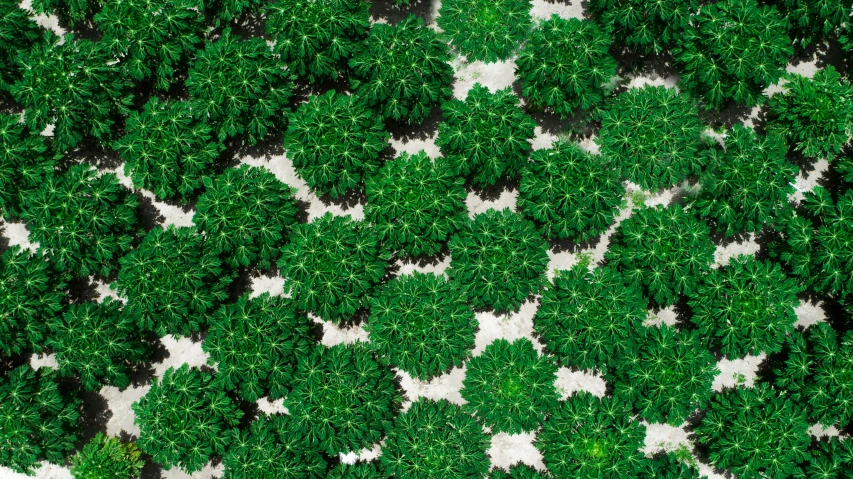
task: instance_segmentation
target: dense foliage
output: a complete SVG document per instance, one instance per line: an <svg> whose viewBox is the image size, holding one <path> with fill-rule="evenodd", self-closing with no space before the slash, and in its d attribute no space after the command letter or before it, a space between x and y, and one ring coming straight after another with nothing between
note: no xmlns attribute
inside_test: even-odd
<svg viewBox="0 0 853 479"><path fill-rule="evenodd" d="M592 0L587 4L588 11L594 19L602 24L607 32L612 34L616 42L623 43L630 48L644 54L652 53L659 54L670 47L689 26L690 17L698 11L699 0L662 0L651 2L644 0Z"/></svg>
<svg viewBox="0 0 853 479"><path fill-rule="evenodd" d="M762 90L780 79L793 49L787 33L788 19L773 6L759 5L756 0L730 0L703 6L697 15L691 17L692 28L687 28L673 49L675 64L682 72L680 86L703 100L708 108L719 109L731 101L750 107L763 101Z"/></svg>
<svg viewBox="0 0 853 479"><path fill-rule="evenodd" d="M445 32L456 49L470 61L494 62L506 60L512 55L532 27L532 20L530 14L531 0L446 0L441 3L436 21L437 26Z"/></svg>
<svg viewBox="0 0 853 479"><path fill-rule="evenodd" d="M35 13L56 15L62 22L68 24L73 27L78 26L91 17L100 10L101 6L106 0L32 0L31 3Z"/></svg>
<svg viewBox="0 0 853 479"><path fill-rule="evenodd" d="M396 278L377 290L375 297L370 299L371 315L365 326L370 338L370 346L393 366L402 369L416 378L426 380L443 373L453 367L459 367L474 347L474 336L478 325L474 313L468 305L464 294L460 294L455 287L441 275L416 273Z"/></svg>
<svg viewBox="0 0 853 479"><path fill-rule="evenodd" d="M53 172L58 158L48 151L47 139L25 125L19 115L12 115L0 114L0 216L8 218L20 216L21 196L28 191L40 187Z"/></svg>
<svg viewBox="0 0 853 479"><path fill-rule="evenodd" d="M333 198L343 196L348 190L360 186L366 177L375 172L380 166L379 154L388 147L389 134L384 130L382 118L367 108L358 96L341 94L331 90L321 96L311 96L306 103L302 104L292 116L284 138L284 147L299 176L304 179L310 188L318 194L326 194Z"/></svg>
<svg viewBox="0 0 853 479"><path fill-rule="evenodd" d="M144 463L141 457L141 452L134 442L126 443L121 441L117 438L108 436L99 432L81 450L71 458L71 465L70 472L75 479L136 479L142 470Z"/></svg>
<svg viewBox="0 0 853 479"><path fill-rule="evenodd" d="M853 10L853 1L849 0L774 0L774 2L784 16L788 17L790 21L789 37L803 48L829 39L839 34L842 29L848 27L850 20L850 15Z"/></svg>
<svg viewBox="0 0 853 479"><path fill-rule="evenodd" d="M279 0L266 7L266 32L275 42L275 51L288 66L289 71L312 83L328 79L336 79L345 75L348 67L347 62L358 49L361 41L366 37L369 27L369 10L371 3L366 0Z"/></svg>
<svg viewBox="0 0 853 479"><path fill-rule="evenodd" d="M285 286L295 300L297 306L304 311L312 312L324 320L344 320L366 305L365 295L384 277L387 266L388 255L382 251L377 235L372 226L362 221L355 221L349 216L334 216L329 212L309 223L295 225L287 243L282 249L282 255L278 262L281 274L287 281Z"/></svg>
<svg viewBox="0 0 853 479"><path fill-rule="evenodd" d="M544 479L548 477L545 473L541 473L531 466L519 463L510 468L508 472L498 468L494 468L489 476L489 479Z"/></svg>
<svg viewBox="0 0 853 479"><path fill-rule="evenodd" d="M539 235L534 224L508 209L499 210L490 209L465 223L462 229L449 242L451 261L447 274L459 290L467 292L470 304L475 308L488 308L500 311L517 310L529 294L537 293L545 278L545 269L548 263L547 244Z"/></svg>
<svg viewBox="0 0 853 479"><path fill-rule="evenodd" d="M413 125L421 124L432 108L452 95L453 70L447 62L452 58L448 46L438 38L435 31L427 27L421 18L411 14L395 25L377 23L372 26L363 47L348 61L354 75L350 82L352 87L360 97L364 98L369 106L375 109L385 118Z"/></svg>
<svg viewBox="0 0 853 479"><path fill-rule="evenodd" d="M16 62L16 58L21 55L25 55L42 36L41 29L31 16L31 12L19 7L20 3L16 0L0 0L0 92L7 91L10 85L19 79L19 67Z"/></svg>
<svg viewBox="0 0 853 479"><path fill-rule="evenodd" d="M591 271L582 265L576 265L570 270L557 270L552 283L543 290L540 305L534 317L534 330L563 365L586 369L608 370L618 365L621 359L635 354L636 342L646 316L647 301L643 298L641 289L609 266L598 267Z"/></svg>
<svg viewBox="0 0 853 479"><path fill-rule="evenodd" d="M611 44L611 36L591 21L574 18L567 20L554 15L541 23L531 34L518 54L515 73L521 84L523 94L533 108L549 110L563 118L572 116L577 108L588 110L603 99L609 84L616 73L616 62L608 52Z"/></svg>
<svg viewBox="0 0 853 479"><path fill-rule="evenodd" d="M611 157L622 176L646 190L657 191L678 184L689 175L698 173L704 163L704 157L698 153L701 146L700 132L704 129L699 120L696 103L690 96L680 93L673 88L649 85L642 88L634 88L622 93L606 106L601 113L602 127L598 134L602 152Z"/></svg>
<svg viewBox="0 0 853 479"><path fill-rule="evenodd" d="M829 437L829 439L817 441L815 446L810 449L811 457L807 465L794 473L794 477L801 479L819 478L824 479L853 479L853 446L853 442L840 439L836 437Z"/></svg>
<svg viewBox="0 0 853 479"><path fill-rule="evenodd" d="M190 367L185 363L179 369L168 368L161 379L153 378L150 390L138 401L131 405L135 416L134 423L140 427L138 445L143 452L151 456L167 470L176 466L188 473L201 470L213 454L224 455L230 432L237 426L243 413L214 381L211 374Z"/></svg>
<svg viewBox="0 0 853 479"><path fill-rule="evenodd" d="M55 464L62 464L64 460L73 450L79 428L78 420L80 416L81 402L77 399L59 391L55 373L48 368L32 369L28 364L18 367L7 373L0 376L0 442L3 446L0 450L0 465L18 472L31 474L38 461L46 460Z"/></svg>
<svg viewBox="0 0 853 479"><path fill-rule="evenodd" d="M393 372L376 361L367 345L357 342L350 345L341 344L331 347L318 345L310 355L301 358L292 380L293 389L284 402L292 419L290 425L293 434L304 438L331 456L343 452L356 452L370 447L388 433L392 421L403 400L402 396L396 391Z"/></svg>
<svg viewBox="0 0 853 479"><path fill-rule="evenodd" d="M214 382L226 390L236 389L243 398L249 401L257 401L262 395L274 399L286 397L297 360L309 354L313 350L312 324L305 314L297 312L290 299L279 297L270 297L269 292L255 298L241 296L236 303L225 305L211 315L209 331L201 348L210 354L207 362L218 365Z"/></svg>
<svg viewBox="0 0 853 479"><path fill-rule="evenodd" d="M476 82L464 101L454 99L442 104L443 122L439 124L435 142L445 157L450 168L455 174L471 179L472 183L483 186L489 186L504 178L514 178L519 175L529 156L531 149L530 139L534 138L535 121L520 108L519 100L509 87L491 94L488 88Z"/></svg>
<svg viewBox="0 0 853 479"><path fill-rule="evenodd" d="M454 174L443 157L430 159L423 150L413 155L404 152L392 160L385 163L378 172L367 179L365 188L367 200L365 207L365 219L373 224L379 239L388 251L394 252L399 256L416 256L433 255L439 252L449 239L468 220L465 202L466 194L462 179Z"/></svg>

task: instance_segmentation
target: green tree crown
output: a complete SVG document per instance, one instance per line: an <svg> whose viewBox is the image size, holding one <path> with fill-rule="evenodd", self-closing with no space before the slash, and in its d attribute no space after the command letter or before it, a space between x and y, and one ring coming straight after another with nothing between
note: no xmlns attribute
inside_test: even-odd
<svg viewBox="0 0 853 479"><path fill-rule="evenodd" d="M41 186L54 171L59 155L55 155L49 151L47 138L26 126L18 115L0 114L0 215L8 219L21 216L22 195ZM2 34L0 34L0 42L2 42Z"/></svg>
<svg viewBox="0 0 853 479"><path fill-rule="evenodd" d="M506 60L513 54L532 27L532 19L530 15L531 0L446 0L441 3L436 24L445 32L454 46L471 61L493 62Z"/></svg>
<svg viewBox="0 0 853 479"><path fill-rule="evenodd" d="M32 47L42 36L42 30L32 17L32 12L19 7L20 2L13 0L0 0L0 92L8 90L11 84L20 79L20 71L15 59L20 55L26 55Z"/></svg>
<svg viewBox="0 0 853 479"><path fill-rule="evenodd" d="M141 452L134 442L126 443L122 442L117 438L99 432L81 450L71 458L71 467L70 472L75 479L137 479L142 469L144 464L141 456Z"/></svg>
<svg viewBox="0 0 853 479"><path fill-rule="evenodd" d="M508 472L497 468L493 469L488 479L543 479L550 477L545 474L538 471L534 468L528 465L519 463L512 466Z"/></svg>
<svg viewBox="0 0 853 479"><path fill-rule="evenodd" d="M254 16L256 17L264 15L266 9L269 5L269 0L205 0L206 14L209 23L217 28L221 26L226 27L233 21L239 21L243 19L247 16Z"/></svg>
<svg viewBox="0 0 853 479"><path fill-rule="evenodd" d="M691 28L689 23L692 16L699 10L699 0L662 0L651 2L643 0L590 0L588 7L591 16L602 25L607 32L613 35L616 41L645 54L659 54L669 49L685 30Z"/></svg>
<svg viewBox="0 0 853 479"><path fill-rule="evenodd" d="M326 475L326 479L382 479L387 478L379 472L378 461L359 461L354 464L349 464L341 463L337 465Z"/></svg>
<svg viewBox="0 0 853 479"><path fill-rule="evenodd" d="M830 437L826 439L817 441L815 446L810 449L811 457L809 462L794 472L795 479L809 479L813 478L830 479L853 479L853 442L842 440L837 437Z"/></svg>
<svg viewBox="0 0 853 479"><path fill-rule="evenodd" d="M89 19L101 9L102 3L106 0L32 0L31 4L33 9L36 13L50 15L55 15L64 23L72 27L79 26Z"/></svg>
<svg viewBox="0 0 853 479"><path fill-rule="evenodd" d="M780 10L781 14L792 20L788 34L794 42L805 48L816 43L826 41L842 33L849 24L851 11L853 11L853 1L849 0L777 0L773 2Z"/></svg>

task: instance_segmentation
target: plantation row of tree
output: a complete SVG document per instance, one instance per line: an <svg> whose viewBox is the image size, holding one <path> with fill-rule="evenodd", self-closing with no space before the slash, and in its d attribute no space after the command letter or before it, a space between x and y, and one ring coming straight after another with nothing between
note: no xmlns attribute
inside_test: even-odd
<svg viewBox="0 0 853 479"><path fill-rule="evenodd" d="M529 0L443 0L434 30L413 14L394 24L372 23L367 0L32 0L34 12L55 14L71 33L61 38L44 29L14 0L0 0L0 209L5 220L26 223L35 252L11 246L0 257L0 466L31 473L41 461L70 462L75 478L137 478L145 460L191 472L220 457L226 478L699 478L690 450L647 459L641 450L647 423L690 424L700 457L740 478L853 478L853 442L847 439L812 440L808 428L817 423L853 433L853 158L847 146L853 126L853 95L846 70L824 65L811 77L784 73L795 51L828 41L847 46L853 0L723 0L699 6L699 1L590 0L586 19L532 21ZM184 367L169 369L132 408L141 434L131 442L101 435L83 439L82 398L107 386L126 388L152 360L158 337L200 333L214 370ZM280 142L297 173L313 192L336 201L363 193L364 220L329 214L304 222L294 189L263 167L228 166L226 156L236 145L263 145ZM161 228L143 221L141 195L123 186L116 174L76 159L92 148L119 156L134 186L173 204L194 207L193 226ZM474 357L477 311L512 312L531 299L539 303L533 330L544 351L526 339L495 341ZM452 99L454 52L483 62L515 59L520 95L475 84L464 99ZM533 432L549 473L524 466L488 471L490 438L490 434ZM625 89L616 76L623 49L642 58L667 57L681 76L678 89L653 86ZM464 365L463 405L421 399L407 405L395 369L424 382ZM541 112L595 127L600 154L589 153L566 137L533 152L535 119ZM434 110L440 114L435 142L442 155L388 154L390 133L419 126ZM712 391L719 359L769 354L754 387ZM546 274L553 245L594 243L613 227L604 261ZM553 383L558 367L595 371L608 383L604 399L581 391L562 401ZM467 193L509 183L518 190L516 207L468 216ZM342 325L362 320L370 342L323 347L310 315ZM736 122L714 135L707 114L734 106L763 106L767 120L754 129ZM760 237L761 251L716 267L715 245L750 233ZM796 174L821 160L829 161L830 182L791 202ZM286 297L251 296L240 283L257 270L285 278ZM687 181L691 185L677 202L651 207L627 195L626 182L656 193ZM807 295L831 305L829 322L797 329L795 309ZM393 264L450 256L446 274L395 275ZM109 283L121 299L93 301L74 294L91 277ZM339 465L336 457L383 441L378 460ZM282 399L288 414L250 416L250 404L262 398ZM674 306L680 320L674 325L646 326L648 310ZM52 353L59 367L34 369L26 363L33 353ZM769 98L762 91L782 79L782 91ZM630 217L616 224L619 212L634 204Z"/></svg>

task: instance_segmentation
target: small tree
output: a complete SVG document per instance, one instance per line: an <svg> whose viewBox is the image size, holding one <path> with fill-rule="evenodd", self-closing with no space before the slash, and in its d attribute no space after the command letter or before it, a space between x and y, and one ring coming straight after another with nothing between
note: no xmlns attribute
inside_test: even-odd
<svg viewBox="0 0 853 479"><path fill-rule="evenodd" d="M816 43L824 42L838 35L850 23L850 14L853 9L853 1L849 0L774 0L775 5L779 8L781 14L792 20L788 34L794 42L805 48Z"/></svg>
<svg viewBox="0 0 853 479"><path fill-rule="evenodd" d="M539 356L529 339L521 338L511 343L501 338L488 345L480 356L468 360L466 376L460 393L467 402L462 408L476 417L494 432L505 432L512 434L537 430L547 413L557 404L558 396L554 384L557 367L547 356Z"/></svg>
<svg viewBox="0 0 853 479"><path fill-rule="evenodd" d="M669 48L690 26L690 18L698 12L699 0L663 0L652 2L641 0L590 0L588 8L592 18L603 25L605 30L614 36L615 40L642 54L660 54Z"/></svg>
<svg viewBox="0 0 853 479"><path fill-rule="evenodd" d="M308 443L302 436L292 433L289 426L292 419L286 415L269 415L261 413L251 424L248 429L230 431L229 446L222 461L224 465L223 479L321 479L328 465L315 445Z"/></svg>
<svg viewBox="0 0 853 479"><path fill-rule="evenodd" d="M533 319L535 331L562 364L583 369L609 370L620 363L622 358L633 356L637 346L636 341L646 317L646 300L642 297L642 289L609 266L598 267L591 271L582 265L576 265L570 270L557 271L552 283L543 290L540 305Z"/></svg>
<svg viewBox="0 0 853 479"><path fill-rule="evenodd" d="M789 58L793 53L790 39L787 35L788 21L775 7L758 5L756 0L732 0L704 6L691 20L692 28L687 28L673 49L675 64L682 72L679 86L703 99L708 108L719 109L730 101L749 107L763 101L762 90L780 79Z"/></svg>
<svg viewBox="0 0 853 479"><path fill-rule="evenodd" d="M142 341L141 331L136 327L137 319L122 309L122 303L107 296L102 303L89 302L71 305L68 311L61 317L53 317L48 326L51 333L47 338L47 345L54 354L59 367L60 374L67 376L79 376L86 391L98 391L102 385L112 385L122 389L130 385L130 370L134 363L140 363L149 357L151 351Z"/></svg>
<svg viewBox="0 0 853 479"><path fill-rule="evenodd" d="M348 216L340 217L327 213L308 224L297 224L292 230L289 243L282 248L282 255L278 263L281 273L287 279L286 286L300 309L316 314L324 320L344 320L365 305L365 296L384 276L389 256L383 253L377 235L370 225L362 221L354 221Z"/></svg>
<svg viewBox="0 0 853 479"><path fill-rule="evenodd" d="M134 442L126 443L122 442L117 438L99 432L81 450L71 458L71 467L70 472L75 479L137 479L143 467L144 463L141 457L141 452Z"/></svg>
<svg viewBox="0 0 853 479"><path fill-rule="evenodd" d="M50 174L40 188L27 191L23 194L21 217L27 222L31 241L40 243L39 250L50 255L57 269L72 276L86 276L96 274L108 276L118 269L118 258L130 249L140 228L136 211L139 201L133 193L120 184L115 173L100 174L97 169L87 164L79 164L71 167L66 173Z"/></svg>
<svg viewBox="0 0 853 479"><path fill-rule="evenodd" d="M605 256L606 261L629 278L643 284L647 290L647 297L663 308L675 303L680 294L689 294L693 289L699 275L709 270L714 258L715 245L711 242L709 227L690 211L683 209L678 203L670 206L643 207L620 224L611 240L611 245Z"/></svg>
<svg viewBox="0 0 853 479"><path fill-rule="evenodd" d="M207 317L226 296L225 288L233 279L233 274L224 272L220 260L208 242L192 228L176 228L170 225L166 230L156 228L148 233L137 248L120 259L121 268L114 286L120 294L127 298L126 312L138 317L138 326L143 329L152 330L162 337L167 334L188 335L206 325Z"/></svg>
<svg viewBox="0 0 853 479"><path fill-rule="evenodd" d="M606 231L613 222L618 210L624 203L625 189L609 156L592 154L582 151L576 144L563 140L557 140L551 148L534 151L531 160L522 171L522 177L516 202L519 211L527 218L534 222L544 237L555 239L567 239L577 242L589 241Z"/></svg>
<svg viewBox="0 0 853 479"><path fill-rule="evenodd" d="M26 55L32 47L42 36L42 31L38 24L33 20L31 11L20 8L20 2L13 0L0 0L0 92L7 91L11 85L20 79L20 71L15 59L21 55ZM4 120L0 119L0 125Z"/></svg>
<svg viewBox="0 0 853 479"><path fill-rule="evenodd" d="M793 309L800 303L796 296L802 289L795 281L787 277L778 264L757 260L753 257L741 255L732 259L728 265L711 271L701 277L695 290L690 293L691 321L697 325L706 345L719 348L723 354L732 359L740 358L748 354L775 353L780 351L787 337L792 334L797 317Z"/></svg>
<svg viewBox="0 0 853 479"><path fill-rule="evenodd" d="M391 364L424 381L443 373L453 367L459 367L469 355L474 346L474 338L478 323L472 310L466 303L465 294L460 295L452 283L440 276L416 272L412 275L406 275L394 279L377 291L376 297L371 298L371 315L364 328L370 335L370 346Z"/></svg>
<svg viewBox="0 0 853 479"><path fill-rule="evenodd" d="M231 267L256 265L263 269L269 269L275 261L279 247L296 221L297 205L293 196L296 190L280 181L265 168L242 165L238 168L230 168L213 180L205 179L206 191L199 197L193 221L199 231L203 233L213 249L224 258L224 262Z"/></svg>
<svg viewBox="0 0 853 479"><path fill-rule="evenodd" d="M345 76L348 68L347 62L359 48L359 44L366 37L370 27L369 16L370 2L365 0L278 0L266 8L267 19L266 26L266 33L275 40L275 50L297 76L312 83L328 79L337 79Z"/></svg>
<svg viewBox="0 0 853 479"><path fill-rule="evenodd" d="M369 35L362 48L348 61L354 76L350 81L352 88L385 118L414 125L421 124L434 106L451 97L452 93L453 70L448 63L452 58L448 46L436 36L436 32L426 26L421 18L412 14L395 25L376 24L371 27Z"/></svg>
<svg viewBox="0 0 853 479"><path fill-rule="evenodd" d="M236 303L223 306L211 316L209 332L201 348L210 354L208 364L217 364L218 372L214 380L223 390L237 389L243 398L253 402L265 395L275 400L287 395L297 360L307 355L313 350L312 323L304 314L297 312L289 299L278 297L270 297L268 292L251 300L245 295L240 297Z"/></svg>
<svg viewBox="0 0 853 479"><path fill-rule="evenodd" d="M531 0L445 0L441 4L436 21L437 26L445 32L454 46L471 61L493 62L506 60L513 54L533 26L530 14Z"/></svg>
<svg viewBox="0 0 853 479"><path fill-rule="evenodd" d="M134 187L150 190L161 200L174 200L185 204L212 174L213 164L223 149L223 144L213 137L213 129L204 119L194 118L201 108L201 103L190 101L161 101L156 97L151 97L141 112L132 111L126 122L125 135L113 143L113 148L118 151L125 162L123 171L132 178Z"/></svg>
<svg viewBox="0 0 853 479"><path fill-rule="evenodd" d="M449 237L457 231L467 221L466 192L463 186L463 180L454 174L443 157L430 159L423 150L413 155L403 152L391 161L386 162L377 174L370 176L366 182L367 203L364 208L366 220L373 224L379 238L386 249L400 256L436 255L447 242Z"/></svg>
<svg viewBox="0 0 853 479"><path fill-rule="evenodd" d="M340 94L331 90L320 96L310 96L307 102L300 106L292 117L284 138L284 146L297 172L313 191L335 198L342 196L349 190L361 185L365 177L375 172L380 166L379 154L387 148L390 135L385 131L381 117L367 108L357 96Z"/></svg>
<svg viewBox="0 0 853 479"><path fill-rule="evenodd" d="M47 138L26 126L21 120L20 115L10 115L0 114L0 215L8 219L21 216L21 196L30 190L38 189L54 171L59 156L49 152ZM0 42L4 41L0 34Z"/></svg>
<svg viewBox="0 0 853 479"><path fill-rule="evenodd" d="M521 83L523 95L530 101L531 108L548 109L563 118L571 117L577 108L588 110L603 99L607 85L616 74L616 62L608 52L611 44L611 37L593 22L574 18L567 20L554 15L542 22L531 34L518 54L515 73Z"/></svg>
<svg viewBox="0 0 853 479"><path fill-rule="evenodd" d="M428 479L436 477L450 477L462 479L481 479L489 470L489 460L485 452L489 447L489 439L475 419L444 399L435 402L421 398L412 404L407 411L396 416L393 427L386 438L382 453L379 458L384 476L404 477L414 479Z"/></svg>
<svg viewBox="0 0 853 479"><path fill-rule="evenodd" d="M545 464L555 477L618 479L631 476L644 459L641 449L645 434L645 426L631 419L631 411L627 405L608 397L600 399L583 390L567 400L551 411L551 415L538 434L533 445L542 452Z"/></svg>
<svg viewBox="0 0 853 479"><path fill-rule="evenodd" d="M526 163L532 147L530 141L534 137L535 121L520 108L519 100L509 87L491 94L485 86L475 83L464 102L454 99L442 104L444 122L439 123L436 144L447 159L447 163L455 174L468 178L477 185L490 186L502 179L516 178Z"/></svg>
<svg viewBox="0 0 853 479"><path fill-rule="evenodd" d="M284 401L292 420L290 425L292 433L304 438L312 444L317 444L321 450L330 455L360 450L378 442L389 430L393 418L404 399L395 389L393 372L379 364L365 344L358 342L348 346L341 344L328 348L319 344L312 354L302 358L293 377L293 390Z"/></svg>
<svg viewBox="0 0 853 479"><path fill-rule="evenodd" d="M727 469L742 479L757 479L765 477L789 477L797 468L798 464L809 458L808 448L810 441L805 412L791 400L764 383L753 388L740 388L726 391L713 397L708 408L707 413L695 430L698 442L708 446L710 459L716 467Z"/></svg>
<svg viewBox="0 0 853 479"><path fill-rule="evenodd" d="M704 164L705 157L699 154L703 127L699 120L696 103L690 96L680 93L673 88L647 85L641 88L634 88L620 94L601 112L602 127L599 134L602 153L610 156L619 168L621 175L646 190L658 191L677 184L692 174L698 174Z"/></svg>
<svg viewBox="0 0 853 479"><path fill-rule="evenodd" d="M853 133L853 86L841 79L841 75L831 65L816 71L812 79L796 74L788 74L784 76L783 92L772 96L770 103L770 112L772 116L768 127L782 136L794 150L800 152L807 157L832 159L837 155Z"/></svg>
<svg viewBox="0 0 853 479"><path fill-rule="evenodd" d="M461 230L451 238L449 245L451 261L447 274L459 290L467 292L470 304L475 308L490 308L499 311L516 310L529 295L538 292L545 279L545 269L549 261L547 253L548 245L539 235L534 224L508 209L498 211L490 209L483 213L476 215L472 221L466 222Z"/></svg>
<svg viewBox="0 0 853 479"><path fill-rule="evenodd" d="M707 168L699 175L700 189L690 192L688 202L694 207L713 225L715 230L731 236L741 232L758 232L767 224L773 222L788 206L788 195L794 192L793 184L798 169L786 159L787 150L782 137L772 132L762 137L749 128L736 123L726 134L724 147L716 146L708 150Z"/></svg>
<svg viewBox="0 0 853 479"><path fill-rule="evenodd" d="M216 385L211 374L190 367L185 363L178 369L168 368L160 382L154 377L150 390L138 401L131 404L135 417L134 422L140 429L138 442L139 448L168 470L176 466L185 472L192 473L201 470L213 454L224 455L231 432L238 424L243 412L226 396L224 391Z"/></svg>
<svg viewBox="0 0 853 479"><path fill-rule="evenodd" d="M290 74L262 38L256 37L244 40L232 34L230 28L226 28L218 40L208 43L205 49L198 53L196 60L190 67L186 84L191 97L202 102L198 115L213 125L220 141L237 135L251 146L264 139L268 133L282 128L286 124L288 104L293 88Z"/></svg>
<svg viewBox="0 0 853 479"><path fill-rule="evenodd" d="M74 444L77 439L78 423L81 402L75 397L60 393L58 388L54 371L49 368L34 370L28 365L23 365L0 377L0 445L0 466L8 467L17 472L31 475L38 461L46 460L55 464L62 464L67 456L74 450Z"/></svg>

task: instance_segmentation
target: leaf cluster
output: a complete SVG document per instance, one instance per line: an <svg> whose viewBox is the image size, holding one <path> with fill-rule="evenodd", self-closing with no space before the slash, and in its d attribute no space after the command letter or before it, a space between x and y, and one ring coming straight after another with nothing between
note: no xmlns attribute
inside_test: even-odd
<svg viewBox="0 0 853 479"><path fill-rule="evenodd" d="M853 442L835 437L831 437L826 440L821 440L810 450L811 456L809 462L793 474L796 479L809 479L813 478L828 479L853 479Z"/></svg>
<svg viewBox="0 0 853 479"><path fill-rule="evenodd" d="M36 13L48 15L56 15L63 23L73 27L79 27L99 11L105 0L32 0L31 3L33 9Z"/></svg>
<svg viewBox="0 0 853 479"><path fill-rule="evenodd" d="M508 472L498 468L494 468L489 476L489 479L544 479L548 477L545 473L541 473L531 466L524 464L518 463L510 467Z"/></svg>
<svg viewBox="0 0 853 479"><path fill-rule="evenodd" d="M354 76L350 81L352 87L360 97L364 98L369 106L376 109L386 120L391 119L412 125L421 124L434 106L451 97L452 93L453 70L448 63L452 58L449 47L437 37L436 32L425 25L422 19L412 14L394 25L376 24L371 27L370 32L361 49L350 59L349 64Z"/></svg>
<svg viewBox="0 0 853 479"><path fill-rule="evenodd" d="M446 159L442 157L430 159L423 150L413 155L403 152L391 161L387 161L377 173L367 178L365 187L367 202L364 208L366 220L373 224L379 239L387 250L401 256L437 255L449 238L467 221L466 192L463 186L464 180L452 172Z"/></svg>
<svg viewBox="0 0 853 479"><path fill-rule="evenodd" d="M379 471L378 461L359 461L354 464L339 463L324 477L327 479L386 479Z"/></svg>
<svg viewBox="0 0 853 479"><path fill-rule="evenodd" d="M471 61L482 61L488 63L507 60L514 52L533 26L530 14L531 0L445 0L441 4L436 21L437 26L445 32L454 46Z"/></svg>
<svg viewBox="0 0 853 479"><path fill-rule="evenodd" d="M550 148L535 151L523 171L516 202L518 210L527 218L534 222L544 237L554 239L568 239L575 242L585 242L593 239L606 231L613 221L624 200L625 191L611 157L606 155L595 155L581 150L577 144L564 140L556 140Z"/></svg>
<svg viewBox="0 0 853 479"><path fill-rule="evenodd" d="M699 472L686 462L680 456L680 449L675 452L671 452L650 458L645 461L645 469L640 469L638 477L641 479L707 479L707 476L700 476ZM691 454L688 450L686 454Z"/></svg>
<svg viewBox="0 0 853 479"><path fill-rule="evenodd" d="M613 35L616 42L624 44L642 54L659 54L669 49L685 30L690 28L690 19L699 9L699 0L662 0L651 2L644 0L590 0L588 7L591 17L603 25L605 31Z"/></svg>
<svg viewBox="0 0 853 479"><path fill-rule="evenodd" d="M284 147L297 172L313 191L335 198L342 196L349 190L361 185L365 177L375 172L380 166L379 154L387 148L390 135L385 131L382 118L368 108L358 96L341 94L331 90L320 96L311 96L306 103L302 104L292 116L284 138Z"/></svg>
<svg viewBox="0 0 853 479"><path fill-rule="evenodd" d="M117 438L99 432L81 450L71 458L71 465L70 472L75 479L136 479L142 470L144 463L141 457L141 452L134 442L126 443L122 442Z"/></svg>
<svg viewBox="0 0 853 479"><path fill-rule="evenodd" d="M534 224L508 209L499 210L490 209L464 224L462 229L450 239L449 246L451 261L446 273L459 290L467 292L470 304L475 308L488 308L500 311L516 310L529 295L538 292L545 279L545 270L549 261L547 253L548 245L539 235Z"/></svg>
<svg viewBox="0 0 853 479"><path fill-rule="evenodd" d="M19 68L16 62L16 58L21 55L25 55L42 36L41 29L32 17L32 12L21 8L18 0L0 0L0 92L5 91L16 81L20 78Z"/></svg>
<svg viewBox="0 0 853 479"><path fill-rule="evenodd" d="M850 15L853 10L853 1L849 0L774 0L781 13L792 21L788 32L791 39L801 47L805 48L811 45L829 40L843 31L850 24Z"/></svg>
<svg viewBox="0 0 853 479"><path fill-rule="evenodd" d="M606 86L616 74L616 60L608 53L611 43L611 36L591 21L574 18L567 20L554 14L535 28L518 54L515 73L521 83L523 96L530 101L531 107L542 110L547 109L563 118L571 117L577 108L588 110L604 98Z"/></svg>
<svg viewBox="0 0 853 479"><path fill-rule="evenodd" d="M245 17L260 17L264 14L269 3L269 0L205 0L206 13L209 21L214 27L227 26L233 21L245 21Z"/></svg>
<svg viewBox="0 0 853 479"><path fill-rule="evenodd" d="M8 219L21 216L21 196L27 191L35 189L42 185L54 171L59 155L54 155L49 151L47 138L26 126L19 115L0 114L0 215Z"/></svg>
<svg viewBox="0 0 853 479"><path fill-rule="evenodd" d="M468 178L475 184L482 186L490 186L501 180L516 178L526 163L532 147L530 141L534 137L535 121L521 109L518 99L509 87L492 93L483 85L475 82L464 101L453 99L442 104L443 120L438 126L438 134L435 141L454 174Z"/></svg>

